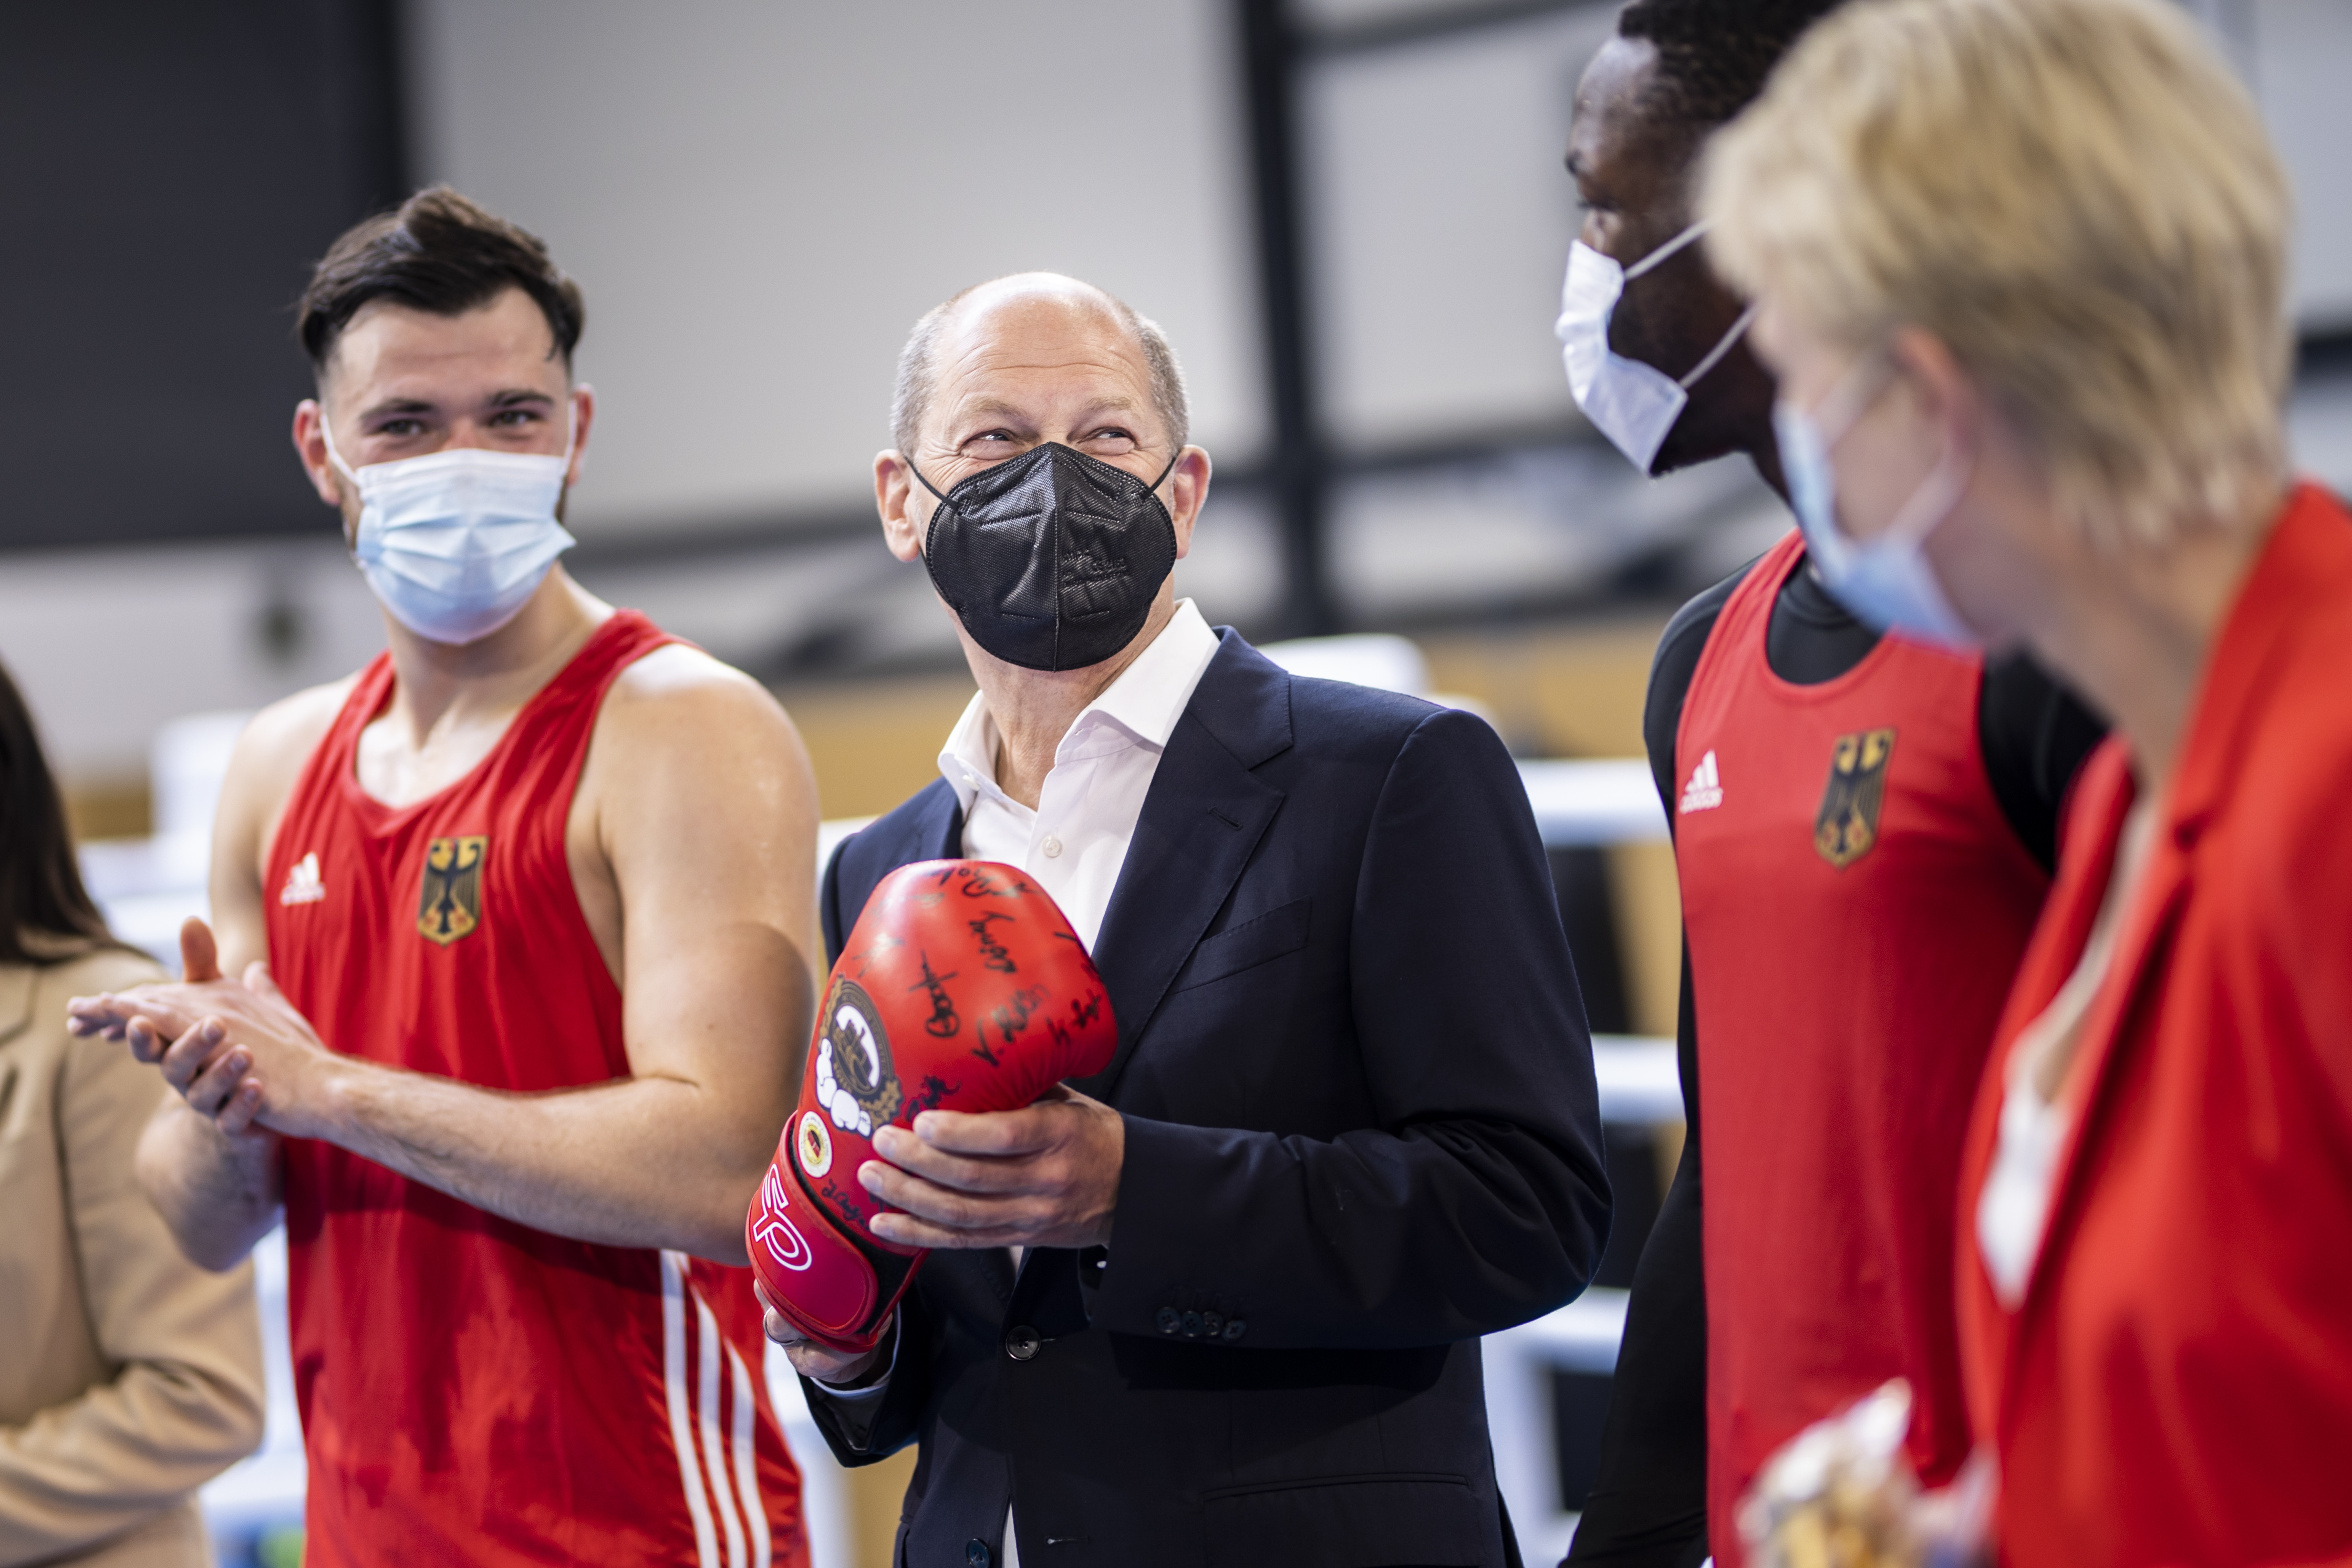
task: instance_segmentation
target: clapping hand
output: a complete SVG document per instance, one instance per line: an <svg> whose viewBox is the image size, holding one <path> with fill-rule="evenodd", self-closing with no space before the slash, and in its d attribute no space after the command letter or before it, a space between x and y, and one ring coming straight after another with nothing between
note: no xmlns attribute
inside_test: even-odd
<svg viewBox="0 0 2352 1568"><path fill-rule="evenodd" d="M236 981L221 975L214 935L203 921L192 918L181 929L184 979L72 999L68 1007L68 1029L77 1036L126 1042L140 1061L154 1063L189 1106L229 1136L247 1135L257 1128L300 1135L319 1130L336 1060L275 985L265 963L256 962Z"/></svg>

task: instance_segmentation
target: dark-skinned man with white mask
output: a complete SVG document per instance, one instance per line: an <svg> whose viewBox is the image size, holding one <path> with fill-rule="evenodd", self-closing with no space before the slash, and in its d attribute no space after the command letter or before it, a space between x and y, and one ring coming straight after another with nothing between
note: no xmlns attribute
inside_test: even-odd
<svg viewBox="0 0 2352 1568"><path fill-rule="evenodd" d="M1772 550L1683 606L1661 638L1645 697L1644 742L1675 839L1685 938L1678 1034L1687 1133L1678 1168L1636 1269L1597 1475L1568 1561L1671 1568L1740 1562L1735 1505L1766 1455L1801 1427L1897 1376L1911 1386L1910 1458L1932 1482L1948 1480L1968 1449L1952 1286L1960 1136L2000 1006L2047 888L2067 788L2100 736L2100 724L2028 658L1988 658L1914 622L1892 636L1886 594L1839 570L1846 558L1791 531ZM1777 61L1835 0L1634 0L1580 80L1566 162L1584 212L1557 325L1571 389L1596 428L1652 475L1738 454L1785 499L1789 488L1774 426L1775 379L1749 350L1750 307L1711 271L1693 208L1695 172L1712 135L1760 93Z"/></svg>
<svg viewBox="0 0 2352 1568"><path fill-rule="evenodd" d="M869 1221L879 1239L933 1249L877 1349L848 1356L801 1341L772 1312L835 1455L856 1465L919 1442L896 1560L966 1565L1498 1564L1517 1561L1489 1456L1476 1336L1529 1319L1574 1297L1597 1262L1609 1219L1588 1032L1529 807L1507 753L1481 720L1389 693L1291 676L1174 595L1170 570L1189 549L1211 477L1209 455L1188 444L1183 383L1164 334L1116 299L1067 277L1027 274L972 287L922 318L900 359L893 444L874 464L879 514L893 553L929 570L981 689L941 751L941 778L846 842L824 876L820 911L835 953L877 881L900 864L962 854L1011 862L1056 900L1091 951L1119 1025L1111 1065L1020 1112L923 1114L879 1133L856 1180L892 1207Z"/></svg>
<svg viewBox="0 0 2352 1568"><path fill-rule="evenodd" d="M382 604L389 650L358 674L266 708L238 740L215 830L211 926L188 923L184 981L76 1001L78 1029L127 1040L175 1089L142 1141L139 1175L184 1250L224 1269L285 1217L293 1355L309 1462L306 1563L804 1564L797 1477L764 1396L759 1303L744 1263L741 1217L784 1113L812 1000L814 782L792 724L754 682L581 590L556 561L572 538L558 518L588 447L596 404L571 371L584 307L536 237L437 188L348 232L318 266L299 314L320 393L294 413L295 451Z"/></svg>

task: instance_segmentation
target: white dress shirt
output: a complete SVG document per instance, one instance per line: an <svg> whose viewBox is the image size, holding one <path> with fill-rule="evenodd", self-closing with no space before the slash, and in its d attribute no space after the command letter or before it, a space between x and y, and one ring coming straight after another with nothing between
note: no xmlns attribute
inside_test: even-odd
<svg viewBox="0 0 2352 1568"><path fill-rule="evenodd" d="M1090 952L1095 946L1160 758L1220 642L1192 601L1180 601L1170 622L1105 691L1078 714L1060 741L1034 810L1009 798L994 780L1001 737L982 693L973 696L938 758L940 773L956 793L963 814L962 853L1016 866L1050 894ZM835 1398L856 1406L877 1402L890 1381L887 1373L870 1387L852 1392L832 1391ZM1003 1536L1003 1568L1020 1568L1009 1508ZM1017 1273L1022 1249L1011 1249Z"/></svg>
<svg viewBox="0 0 2352 1568"><path fill-rule="evenodd" d="M1097 940L1160 758L1220 643L1191 599L1180 601L1171 622L1103 693L1079 713L1061 739L1034 810L1009 798L994 780L1001 737L982 695L975 695L939 755L940 771L956 793L964 816L962 845L964 855L1016 866L1052 896L1090 951Z"/></svg>

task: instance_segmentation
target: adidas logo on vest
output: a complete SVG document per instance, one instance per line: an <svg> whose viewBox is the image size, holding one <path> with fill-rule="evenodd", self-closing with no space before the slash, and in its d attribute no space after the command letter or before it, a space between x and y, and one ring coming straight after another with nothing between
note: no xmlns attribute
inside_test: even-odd
<svg viewBox="0 0 2352 1568"><path fill-rule="evenodd" d="M312 851L290 867L287 883L279 895L280 904L289 906L322 901L325 895L318 854Z"/></svg>
<svg viewBox="0 0 2352 1568"><path fill-rule="evenodd" d="M1696 765L1684 789L1679 804L1679 813L1685 814L1719 807L1723 800L1716 753L1709 748Z"/></svg>

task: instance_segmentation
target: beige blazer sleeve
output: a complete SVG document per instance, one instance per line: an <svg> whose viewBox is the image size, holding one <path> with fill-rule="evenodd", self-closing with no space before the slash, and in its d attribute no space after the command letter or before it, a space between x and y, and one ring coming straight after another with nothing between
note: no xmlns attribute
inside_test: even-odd
<svg viewBox="0 0 2352 1568"><path fill-rule="evenodd" d="M42 969L0 965L0 1566L84 1554L95 1547L188 1533L163 1516L187 1513L193 1490L259 1444L265 1398L251 1264L214 1275L184 1259L136 1182L131 1163L141 1131L166 1092L157 1074L117 1043L73 1040L64 1030L68 997L161 977L144 959L110 952Z"/></svg>

